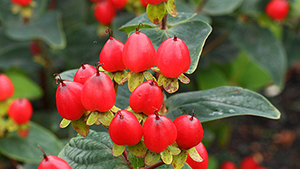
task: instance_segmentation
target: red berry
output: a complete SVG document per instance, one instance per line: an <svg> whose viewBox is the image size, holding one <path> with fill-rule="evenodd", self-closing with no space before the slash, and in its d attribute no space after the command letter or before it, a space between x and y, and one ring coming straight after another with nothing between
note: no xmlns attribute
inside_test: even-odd
<svg viewBox="0 0 300 169"><path fill-rule="evenodd" d="M12 3L17 4L23 6L27 6L33 1L31 0L11 0Z"/></svg>
<svg viewBox="0 0 300 169"><path fill-rule="evenodd" d="M287 0L271 0L267 5L265 9L266 12L268 16L275 20L283 20L288 15L289 11L289 4Z"/></svg>
<svg viewBox="0 0 300 169"><path fill-rule="evenodd" d="M156 5L164 1L168 1L166 0L144 0L145 2L149 4Z"/></svg>
<svg viewBox="0 0 300 169"><path fill-rule="evenodd" d="M23 124L27 123L30 119L33 113L33 109L31 103L28 99L24 98L20 98L22 99L16 99L12 102L10 104L8 110L8 116L13 119L14 122L18 124Z"/></svg>
<svg viewBox="0 0 300 169"><path fill-rule="evenodd" d="M202 126L200 122L196 117L189 115L182 115L178 117L173 121L173 122L177 129L177 137L176 141L179 147L183 150L187 150L199 144L201 141L203 137L203 130Z"/></svg>
<svg viewBox="0 0 300 169"><path fill-rule="evenodd" d="M4 74L1 74L0 72L0 85L1 83L0 88L0 101L3 101L10 97L14 94L14 87L12 82L8 76Z"/></svg>
<svg viewBox="0 0 300 169"><path fill-rule="evenodd" d="M188 165L194 169L207 169L208 165L208 154L206 149L202 142L201 142L196 146L195 147L196 149L199 154L203 160L202 162L197 162L192 159L189 155L189 153L186 161L188 164Z"/></svg>
<svg viewBox="0 0 300 169"><path fill-rule="evenodd" d="M43 153L44 158L41 162L38 167L38 169L72 169L67 162L63 159L59 157L53 155L49 155L47 156L41 147L38 145L41 150Z"/></svg>
<svg viewBox="0 0 300 169"><path fill-rule="evenodd" d="M68 120L77 120L87 111L83 106L81 100L81 96L83 85L77 82L69 81L64 81L60 80L60 83L57 88L56 93L56 104L59 114L64 118Z"/></svg>
<svg viewBox="0 0 300 169"><path fill-rule="evenodd" d="M126 67L130 70L136 73L144 71L154 66L154 61L155 49L152 43L148 37L148 36L143 33L138 31L138 28L136 32L131 34L125 43L125 45L123 51L123 61Z"/></svg>
<svg viewBox="0 0 300 169"><path fill-rule="evenodd" d="M77 71L74 77L74 80L72 81L77 82L83 84L84 84L87 79L91 76L94 75L97 71L97 69L91 65L87 64L82 64L82 65Z"/></svg>
<svg viewBox="0 0 300 169"><path fill-rule="evenodd" d="M177 137L177 130L175 126L171 120L165 116L157 114L152 114L148 116L143 125L144 137L144 142L146 146L150 151L158 153L163 151L170 145L174 143Z"/></svg>
<svg viewBox="0 0 300 169"><path fill-rule="evenodd" d="M101 52L99 56L99 62L103 64L102 67L105 70L111 72L122 71L126 69L126 67L123 62L122 58L122 54L124 46L124 44L120 41L110 36L110 37L107 41L103 47Z"/></svg>
<svg viewBox="0 0 300 169"><path fill-rule="evenodd" d="M175 36L176 37L166 39L158 48L156 53L155 60L157 66L160 70L163 75L167 77L174 78L178 77L181 74L185 72L189 69L191 60L189 50L185 43L180 39Z"/></svg>
<svg viewBox="0 0 300 169"><path fill-rule="evenodd" d="M94 16L96 20L102 24L106 25L110 25L116 14L116 12L111 2L109 1L103 1L105 2L100 2L96 4L94 11Z"/></svg>
<svg viewBox="0 0 300 169"><path fill-rule="evenodd" d="M143 135L143 130L141 125L136 117L132 112L126 110L122 110L117 112L115 116L111 122L109 126L109 133L112 140L115 144L120 145L134 145L138 143L141 139Z"/></svg>
<svg viewBox="0 0 300 169"><path fill-rule="evenodd" d="M148 4L145 0L140 0L141 5L145 7L146 8Z"/></svg>
<svg viewBox="0 0 300 169"><path fill-rule="evenodd" d="M139 113L141 112L147 115L153 114L155 111L156 110L160 110L163 100L163 94L160 88L156 82L152 80L148 80L137 87L131 94L129 100L129 104L133 111Z"/></svg>
<svg viewBox="0 0 300 169"><path fill-rule="evenodd" d="M39 55L40 54L40 50L38 44L36 42L32 42L30 45L30 50L33 55Z"/></svg>
<svg viewBox="0 0 300 169"><path fill-rule="evenodd" d="M128 0L110 0L115 8L119 9L119 10L124 8L125 7Z"/></svg>
<svg viewBox="0 0 300 169"><path fill-rule="evenodd" d="M247 156L249 157L245 157L241 162L240 165L240 169L259 169L260 167L257 163L252 156Z"/></svg>
<svg viewBox="0 0 300 169"><path fill-rule="evenodd" d="M235 163L231 161L225 161L221 163L220 168L221 169L237 169L237 167Z"/></svg>
<svg viewBox="0 0 300 169"><path fill-rule="evenodd" d="M111 109L113 106L115 102L115 97L116 97L114 88L113 83L109 76L102 72L97 71L97 73L96 73L89 78L85 83L82 90L81 100L83 105L87 110L92 111L96 111L105 112Z"/></svg>

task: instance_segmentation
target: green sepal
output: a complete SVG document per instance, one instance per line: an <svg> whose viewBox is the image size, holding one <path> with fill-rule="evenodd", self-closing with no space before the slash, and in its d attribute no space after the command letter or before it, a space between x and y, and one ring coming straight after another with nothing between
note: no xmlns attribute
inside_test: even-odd
<svg viewBox="0 0 300 169"><path fill-rule="evenodd" d="M128 146L128 150L135 156L140 158L144 158L147 152L147 148L142 140L137 144L132 146Z"/></svg>
<svg viewBox="0 0 300 169"><path fill-rule="evenodd" d="M84 137L86 137L88 135L90 127L87 125L86 124L85 120L84 122L84 117L81 117L81 118L75 121L71 121L71 124L73 128L77 131L77 133Z"/></svg>
<svg viewBox="0 0 300 169"><path fill-rule="evenodd" d="M165 90L169 93L173 93L177 91L179 89L179 85L178 80L177 78L169 78L161 74L160 73L158 80L158 85L160 86L162 85Z"/></svg>
<svg viewBox="0 0 300 169"><path fill-rule="evenodd" d="M5 137L6 126L6 122L2 116L0 116L0 137L1 139L4 135Z"/></svg>
<svg viewBox="0 0 300 169"><path fill-rule="evenodd" d="M71 122L71 120L68 120L63 118L59 126L61 128L66 128Z"/></svg>
<svg viewBox="0 0 300 169"><path fill-rule="evenodd" d="M172 165L174 169L181 169L184 165L186 161L187 157L187 151L182 151L180 154L176 155L173 156L173 158Z"/></svg>
<svg viewBox="0 0 300 169"><path fill-rule="evenodd" d="M128 83L128 87L131 92L138 86L143 83L144 79L144 76L142 72L138 73L130 72L129 75Z"/></svg>
<svg viewBox="0 0 300 169"><path fill-rule="evenodd" d="M5 116L7 113L9 105L9 103L6 99L5 101L0 101L0 116Z"/></svg>
<svg viewBox="0 0 300 169"><path fill-rule="evenodd" d="M190 83L190 79L182 73L178 78L182 83L186 84Z"/></svg>
<svg viewBox="0 0 300 169"><path fill-rule="evenodd" d="M148 4L146 9L147 15L150 21L155 24L159 24L167 13L166 6L165 7L164 3L159 3L161 4L154 5Z"/></svg>
<svg viewBox="0 0 300 169"><path fill-rule="evenodd" d="M111 112L116 113L121 110L121 109L114 105L111 109L110 111L113 111Z"/></svg>
<svg viewBox="0 0 300 169"><path fill-rule="evenodd" d="M164 163L168 165L170 165L172 163L173 159L173 157L171 153L168 149L165 149L164 151L160 153L161 158Z"/></svg>
<svg viewBox="0 0 300 169"><path fill-rule="evenodd" d="M146 115L142 113L137 113L132 110L130 106L129 106L126 108L124 109L127 110L133 113L137 118L140 124L144 119L144 115L145 117Z"/></svg>
<svg viewBox="0 0 300 169"><path fill-rule="evenodd" d="M148 71L144 71L143 74L146 80L151 80L156 81L156 78Z"/></svg>
<svg viewBox="0 0 300 169"><path fill-rule="evenodd" d="M177 155L181 153L181 149L179 148L177 143L175 141L172 145L168 146L168 149L172 155Z"/></svg>
<svg viewBox="0 0 300 169"><path fill-rule="evenodd" d="M197 151L195 147L192 148L188 150L187 150L189 155L194 161L198 162L202 162L204 160L202 158Z"/></svg>
<svg viewBox="0 0 300 169"><path fill-rule="evenodd" d="M168 0L165 4L166 9L171 16L176 17L177 16L177 12L175 2L175 0Z"/></svg>
<svg viewBox="0 0 300 169"><path fill-rule="evenodd" d="M7 131L12 132L12 131L16 131L18 128L18 124L16 124L11 118L7 118L9 119L6 121L6 127Z"/></svg>
<svg viewBox="0 0 300 169"><path fill-rule="evenodd" d="M149 150L148 150L145 157L145 161L144 161L147 166L151 166L158 162L160 159L160 154L158 153L153 152Z"/></svg>
<svg viewBox="0 0 300 169"><path fill-rule="evenodd" d="M126 146L127 145L118 145L114 143L113 142L112 152L113 156L117 157L118 156L122 155L125 150Z"/></svg>
<svg viewBox="0 0 300 169"><path fill-rule="evenodd" d="M97 122L99 112L98 111L94 111L90 113L87 119L86 124L86 125L90 126L96 123L96 120Z"/></svg>
<svg viewBox="0 0 300 169"><path fill-rule="evenodd" d="M114 114L110 111L105 111L107 112L102 112L98 113L98 118L97 122L98 120L103 126L107 127L111 124L110 123L114 117Z"/></svg>
<svg viewBox="0 0 300 169"><path fill-rule="evenodd" d="M129 77L128 76L128 72L124 70L125 71L120 72L122 71L116 72L114 74L114 80L117 84L122 85L127 81Z"/></svg>

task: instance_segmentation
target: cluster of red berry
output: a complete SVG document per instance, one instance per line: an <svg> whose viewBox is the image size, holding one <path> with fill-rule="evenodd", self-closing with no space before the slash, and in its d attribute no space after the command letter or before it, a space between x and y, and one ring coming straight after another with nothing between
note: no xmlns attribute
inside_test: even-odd
<svg viewBox="0 0 300 169"><path fill-rule="evenodd" d="M286 18L289 12L289 2L286 0L270 0L266 6L265 10L268 16L275 20L282 20Z"/></svg>
<svg viewBox="0 0 300 169"><path fill-rule="evenodd" d="M240 166L239 168L242 169L267 169L264 167L259 165L252 156L248 156L246 157L241 161ZM237 167L235 163L231 161L227 160L223 162L222 162L220 166L220 169L237 169Z"/></svg>
<svg viewBox="0 0 300 169"><path fill-rule="evenodd" d="M96 2L96 4L94 8L94 16L96 20L102 24L106 25L110 25L116 15L117 10L121 10L124 9L128 0L89 0L92 2ZM147 4L144 0L140 0L140 2L145 8L147 5Z"/></svg>
<svg viewBox="0 0 300 169"><path fill-rule="evenodd" d="M32 116L33 110L31 103L28 99L24 98L17 98L19 99L15 99L12 101L7 101L10 102L8 107L7 114L13 121L14 123L18 125L18 129L17 129L20 136L25 137L26 137L29 131L27 124ZM4 102L8 100L9 98L13 96L14 92L14 87L12 82L8 76L0 73L0 102Z"/></svg>
<svg viewBox="0 0 300 169"><path fill-rule="evenodd" d="M110 35L110 37L103 47L100 53L99 58L103 71L102 71L88 64L83 64L77 71L72 82L58 78L60 82L56 92L56 102L58 111L63 118L72 121L80 119L82 116L86 116L93 112L101 113L110 111L115 113L108 125L103 125L109 128L109 133L112 140L116 145L124 146L125 145L132 146L137 144L142 140L146 147L151 151L157 153L165 151L167 147L175 143L181 150L188 150L196 146L201 147L199 153L205 162L197 162L188 156L186 157L191 161L197 165L207 166L208 162L208 158L206 150L201 141L203 137L203 129L199 120L193 115L183 115L176 118L173 122L167 117L158 113L162 106L163 102L163 88L158 85L155 78L143 82L134 88L129 98L129 109L124 110L112 111L116 98L116 86L124 84L131 72L144 74L142 73L156 65L159 69L161 74L170 78L176 78L189 69L191 60L188 48L184 42L176 36L167 39L160 45L156 51L151 41L146 34L140 32L137 27L136 31L129 36L125 44L112 37L112 31L108 29L107 31ZM122 80L118 80L114 77L110 78L109 74L116 74L125 71L127 68L131 71L124 76ZM142 114L143 118L138 120L136 114ZM173 49L177 49L175 53ZM115 78L113 82L112 78Z"/></svg>
<svg viewBox="0 0 300 169"><path fill-rule="evenodd" d="M33 0L12 0L10 1L14 4L17 4L21 6L25 6L23 7L30 5L32 1Z"/></svg>

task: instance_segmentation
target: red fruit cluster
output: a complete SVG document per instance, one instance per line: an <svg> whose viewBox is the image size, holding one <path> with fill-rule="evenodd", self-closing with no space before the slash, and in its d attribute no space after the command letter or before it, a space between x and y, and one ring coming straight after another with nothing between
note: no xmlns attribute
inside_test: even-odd
<svg viewBox="0 0 300 169"><path fill-rule="evenodd" d="M94 9L94 16L97 21L102 24L106 25L110 25L116 15L117 10L121 10L125 7L128 0L90 0L93 2L97 2Z"/></svg>
<svg viewBox="0 0 300 169"><path fill-rule="evenodd" d="M11 1L13 4L17 4L23 6L27 6L33 1L31 0L11 0Z"/></svg>
<svg viewBox="0 0 300 169"><path fill-rule="evenodd" d="M0 101L3 101L11 97L14 93L14 87L12 82L8 76L4 74L1 74L0 72L0 85L1 83L0 88Z"/></svg>
<svg viewBox="0 0 300 169"><path fill-rule="evenodd" d="M239 168L242 169L267 169L264 167L259 165L252 156L248 156L244 158L241 162ZM223 162L222 162L220 166L220 169L237 169L237 167L235 163L231 161L227 160Z"/></svg>
<svg viewBox="0 0 300 169"><path fill-rule="evenodd" d="M266 12L268 16L275 20L281 20L285 19L289 12L289 4L287 0L271 0L267 5L265 9Z"/></svg>
<svg viewBox="0 0 300 169"><path fill-rule="evenodd" d="M8 116L13 119L14 122L20 125L23 124L28 123L32 115L33 111L33 109L31 103L28 99L22 98L20 99L16 99L10 103L8 110Z"/></svg>

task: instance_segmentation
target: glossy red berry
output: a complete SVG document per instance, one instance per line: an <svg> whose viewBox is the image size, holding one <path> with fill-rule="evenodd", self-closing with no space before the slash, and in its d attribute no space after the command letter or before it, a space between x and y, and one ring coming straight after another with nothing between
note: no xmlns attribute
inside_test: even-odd
<svg viewBox="0 0 300 169"><path fill-rule="evenodd" d="M43 153L44 158L41 162L38 167L38 169L72 169L68 163L63 159L59 157L53 155L49 155L47 156L40 146L39 146Z"/></svg>
<svg viewBox="0 0 300 169"><path fill-rule="evenodd" d="M33 109L31 103L28 99L24 98L20 98L22 99L16 99L12 102L10 104L8 110L8 116L13 119L14 122L18 124L23 124L28 123L33 113Z"/></svg>
<svg viewBox="0 0 300 169"><path fill-rule="evenodd" d="M96 111L105 112L111 109L113 106L115 102L115 97L116 97L114 88L113 83L109 76L103 72L98 71L88 79L83 86L81 98L82 103L85 108L90 111Z"/></svg>
<svg viewBox="0 0 300 169"><path fill-rule="evenodd" d="M199 154L203 160L202 162L198 162L193 160L189 155L188 153L188 156L186 161L188 165L194 169L207 169L208 165L208 154L206 149L202 142L201 142L196 146L195 147L196 149Z"/></svg>
<svg viewBox="0 0 300 169"><path fill-rule="evenodd" d="M143 0L149 4L156 5L164 1L168 1L166 0Z"/></svg>
<svg viewBox="0 0 300 169"><path fill-rule="evenodd" d="M148 4L145 0L139 0L142 6L144 6L146 8Z"/></svg>
<svg viewBox="0 0 300 169"><path fill-rule="evenodd" d="M289 12L289 4L287 0L271 0L267 5L265 9L266 12L268 16L275 20L281 20L285 19Z"/></svg>
<svg viewBox="0 0 300 169"><path fill-rule="evenodd" d="M116 14L116 12L111 2L109 1L102 1L104 2L100 2L95 5L94 14L95 19L102 24L106 25L110 25L114 18Z"/></svg>
<svg viewBox="0 0 300 169"><path fill-rule="evenodd" d="M178 117L173 121L173 122L177 129L177 137L176 142L181 149L183 150L187 150L199 144L201 141L203 137L203 130L202 126L200 122L196 117L189 115L182 115Z"/></svg>
<svg viewBox="0 0 300 169"><path fill-rule="evenodd" d="M125 43L125 44L122 57L123 57L123 61L126 67L133 72L137 73L140 72L144 71L154 66L154 61L155 49L151 41L146 34L143 33L138 31L138 29L137 28L136 32L131 34Z"/></svg>
<svg viewBox="0 0 300 169"><path fill-rule="evenodd" d="M27 6L33 1L31 0L11 0L12 3L17 4L23 6Z"/></svg>
<svg viewBox="0 0 300 169"><path fill-rule="evenodd" d="M175 126L171 120L165 116L157 114L152 114L148 116L143 125L144 137L144 142L146 146L150 151L158 153L163 151L170 145L174 143L177 137L177 130Z"/></svg>
<svg viewBox="0 0 300 169"><path fill-rule="evenodd" d="M143 135L143 130L141 125L136 117L132 112L126 110L122 110L117 112L115 116L111 122L109 126L109 133L112 140L115 144L120 145L134 145L140 142L141 139Z"/></svg>
<svg viewBox="0 0 300 169"><path fill-rule="evenodd" d="M68 120L77 120L87 111L83 106L82 102L81 101L81 95L83 86L81 83L70 81L64 81L60 80L60 82L57 88L56 93L56 103L57 109L60 115L64 118Z"/></svg>
<svg viewBox="0 0 300 169"><path fill-rule="evenodd" d="M221 169L237 169L237 167L235 163L231 161L225 161L221 163L220 168Z"/></svg>
<svg viewBox="0 0 300 169"><path fill-rule="evenodd" d="M97 71L97 70L94 66L87 64L81 64L83 65L79 68L74 76L74 80L72 81L77 82L83 84L84 84L87 79L91 76L95 74Z"/></svg>
<svg viewBox="0 0 300 169"><path fill-rule="evenodd" d="M38 44L36 42L32 42L30 45L30 50L33 55L39 55L40 54L40 50Z"/></svg>
<svg viewBox="0 0 300 169"><path fill-rule="evenodd" d="M8 76L4 74L1 74L0 72L0 85L1 83L0 88L0 101L3 101L10 97L14 94L14 87L12 82Z"/></svg>
<svg viewBox="0 0 300 169"><path fill-rule="evenodd" d="M166 40L162 42L160 46L158 47L155 58L155 63L160 70L163 75L167 77L174 78L178 77L181 74L185 72L189 69L191 61L189 50L186 44L180 39L175 36L176 37L166 39Z"/></svg>
<svg viewBox="0 0 300 169"><path fill-rule="evenodd" d="M112 1L111 2L115 8L119 9L119 10L124 8L125 7L128 0L110 0L108 1Z"/></svg>
<svg viewBox="0 0 300 169"><path fill-rule="evenodd" d="M111 36L111 30L108 30L110 35L110 37L107 41L103 47L101 52L99 56L99 60L102 65L102 68L107 71L110 72L122 71L126 69L126 67L123 62L122 58L122 54L124 46L124 44L120 41L116 39Z"/></svg>
<svg viewBox="0 0 300 169"><path fill-rule="evenodd" d="M247 156L249 157L245 157L241 162L240 165L240 169L259 169L260 167L257 163L252 156Z"/></svg>
<svg viewBox="0 0 300 169"><path fill-rule="evenodd" d="M148 80L137 87L135 89L131 94L129 98L129 104L133 111L139 113L141 112L147 115L153 114L156 110L160 110L161 107L163 102L163 94L160 88L156 82L152 80Z"/></svg>

